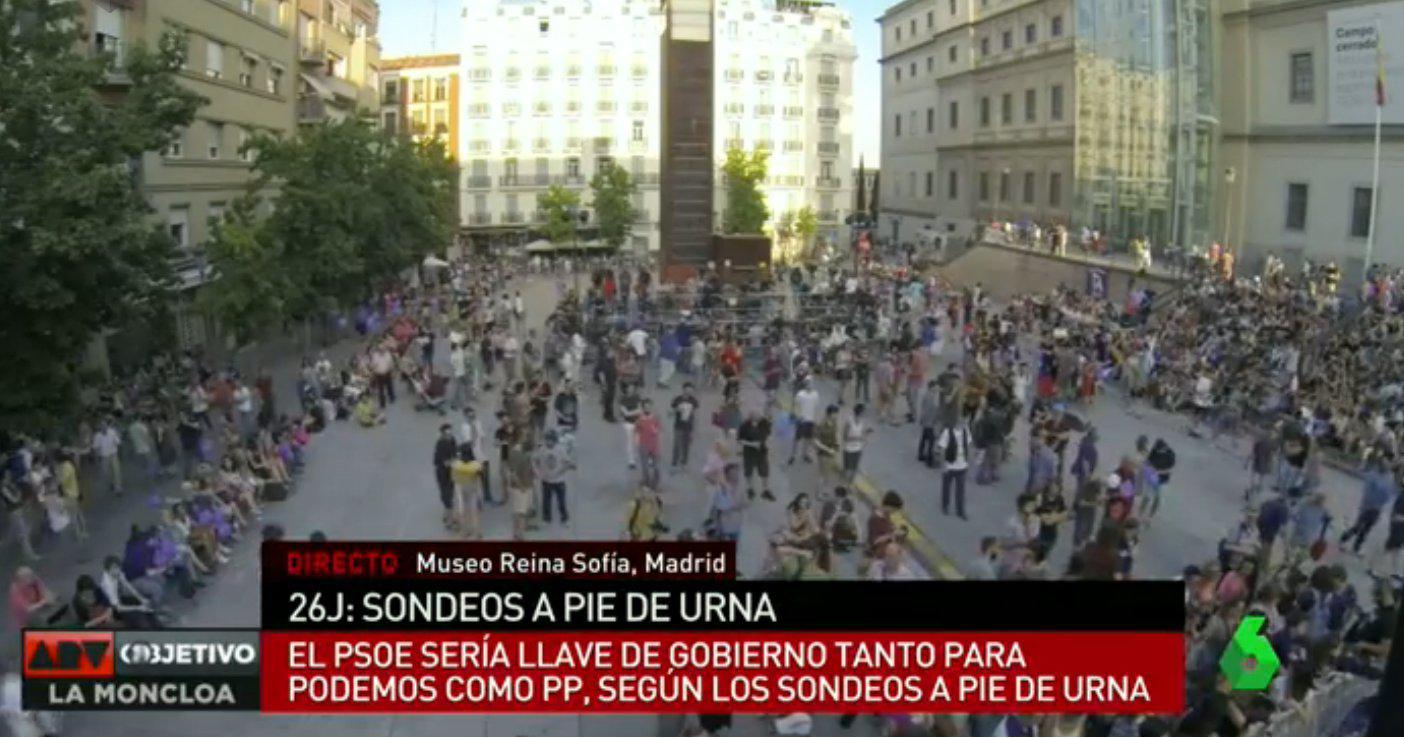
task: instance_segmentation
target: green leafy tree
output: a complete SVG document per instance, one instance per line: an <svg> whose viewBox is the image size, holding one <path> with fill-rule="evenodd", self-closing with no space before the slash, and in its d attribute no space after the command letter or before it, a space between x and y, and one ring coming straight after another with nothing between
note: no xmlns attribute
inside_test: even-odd
<svg viewBox="0 0 1404 738"><path fill-rule="evenodd" d="M147 318L163 309L173 279L170 264L174 245L135 186L133 164L143 153L168 147L177 131L191 122L203 99L179 85L175 77L186 47L183 36L164 35L154 50L136 44L119 70L112 55L85 55L86 37L79 21L80 4L72 0L0 0L0 135L0 239L5 264L0 273L0 339L7 356L0 366L0 429L30 432L54 429L76 409L78 364L84 349L99 331ZM97 92L110 74L119 72L126 77L124 94L107 97Z"/></svg>
<svg viewBox="0 0 1404 738"><path fill-rule="evenodd" d="M795 212L788 210L777 216L775 227L775 236L782 242L787 241L794 236L795 217Z"/></svg>
<svg viewBox="0 0 1404 738"><path fill-rule="evenodd" d="M218 224L206 248L212 271L212 280L200 291L199 304L208 314L217 316L222 328L233 336L237 345L242 346L250 342L264 330L280 322L287 314L287 298L296 292L282 266L285 256L266 221L259 220L254 211L256 200L252 197L245 197L236 202L222 223Z"/></svg>
<svg viewBox="0 0 1404 738"><path fill-rule="evenodd" d="M725 233L761 233L769 216L764 194L760 188L767 175L769 152L762 148L748 153L738 148L728 150L722 169L725 178L726 202L723 218L723 229Z"/></svg>
<svg viewBox="0 0 1404 738"><path fill-rule="evenodd" d="M806 205L800 209L794 218L793 228L795 237L799 239L801 249L807 251L812 248L813 239L818 229L817 215L811 206Z"/></svg>
<svg viewBox="0 0 1404 738"><path fill-rule="evenodd" d="M618 249L630 234L635 216L632 198L638 189L629 173L617 164L609 163L602 167L591 179L592 199L601 239L612 248Z"/></svg>
<svg viewBox="0 0 1404 738"><path fill-rule="evenodd" d="M539 199L538 204L547 217L543 231L549 241L557 245L569 242L575 232L575 224L572 220L572 213L578 210L581 200L579 193L558 185L552 185Z"/></svg>

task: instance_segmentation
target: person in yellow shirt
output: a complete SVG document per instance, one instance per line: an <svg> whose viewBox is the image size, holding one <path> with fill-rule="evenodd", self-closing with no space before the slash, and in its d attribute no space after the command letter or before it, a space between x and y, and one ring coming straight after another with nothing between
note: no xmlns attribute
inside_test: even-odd
<svg viewBox="0 0 1404 738"><path fill-rule="evenodd" d="M76 466L70 453L63 452L58 455L59 461L56 470L56 477L64 508L71 518L75 532L80 539L85 539L88 535L85 518L83 512L83 502Z"/></svg>
<svg viewBox="0 0 1404 738"><path fill-rule="evenodd" d="M482 505L481 486L479 479L482 469L482 464L472 460L471 454L466 448L460 450L458 457L449 465L450 475L454 488L454 512L452 525L464 538L477 539L481 537L481 509Z"/></svg>

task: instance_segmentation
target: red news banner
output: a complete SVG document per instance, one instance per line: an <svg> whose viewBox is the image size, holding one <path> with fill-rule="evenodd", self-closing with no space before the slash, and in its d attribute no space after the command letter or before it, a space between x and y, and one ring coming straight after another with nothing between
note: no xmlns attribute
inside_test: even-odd
<svg viewBox="0 0 1404 738"><path fill-rule="evenodd" d="M1175 583L1039 582L808 582L735 580L733 547L601 543L265 544L264 630L261 635L261 711L273 713L776 713L1179 713L1184 706L1183 598ZM395 566L367 569L308 564L354 559L357 545ZM713 557L714 570L677 575L699 557ZM455 567L466 574L445 574L445 562L457 557L472 563ZM515 569L525 557L540 566L536 573ZM588 563L609 560L613 577Z"/></svg>

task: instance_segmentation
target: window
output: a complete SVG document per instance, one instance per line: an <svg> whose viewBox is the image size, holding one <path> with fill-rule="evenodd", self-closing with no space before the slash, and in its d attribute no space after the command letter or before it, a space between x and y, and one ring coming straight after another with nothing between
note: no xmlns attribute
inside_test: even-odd
<svg viewBox="0 0 1404 738"><path fill-rule="evenodd" d="M956 63L958 54L957 46L953 44L948 49L948 61L951 63Z"/></svg>
<svg viewBox="0 0 1404 738"><path fill-rule="evenodd" d="M1012 31L1006 30L1002 32L1001 42L1002 50L1008 50L1012 49L1013 39Z"/></svg>
<svg viewBox="0 0 1404 738"><path fill-rule="evenodd" d="M1012 93L1004 93L1001 97L1001 123L1007 125L1012 123Z"/></svg>
<svg viewBox="0 0 1404 738"><path fill-rule="evenodd" d="M1036 121L1036 111L1037 107L1036 98L1036 90L1031 88L1026 90L1024 103L1025 107L1025 113L1024 118L1025 122L1031 123Z"/></svg>
<svg viewBox="0 0 1404 738"><path fill-rule="evenodd" d="M222 77L224 54L224 47L220 42L209 40L206 47L207 52L206 57L206 75L211 78L218 79Z"/></svg>
<svg viewBox="0 0 1404 738"><path fill-rule="evenodd" d="M958 198L958 173L954 170L948 171L947 194L948 199L955 200Z"/></svg>
<svg viewBox="0 0 1404 738"><path fill-rule="evenodd" d="M910 32L913 37L915 37L917 30L917 19L910 19Z"/></svg>
<svg viewBox="0 0 1404 738"><path fill-rule="evenodd" d="M1063 17L1060 15L1054 15L1050 21L1050 36L1055 37L1061 37L1063 34Z"/></svg>
<svg viewBox="0 0 1404 738"><path fill-rule="evenodd" d="M223 124L217 123L208 123L208 158L215 161L221 157L221 151L224 128Z"/></svg>
<svg viewBox="0 0 1404 738"><path fill-rule="evenodd" d="M1048 195L1049 205L1053 207L1061 207L1061 173L1055 173L1049 174L1048 189Z"/></svg>
<svg viewBox="0 0 1404 738"><path fill-rule="evenodd" d="M1287 187L1286 218L1285 226L1286 230L1301 231L1305 229L1308 194L1308 185L1304 183L1289 183Z"/></svg>
<svg viewBox="0 0 1404 738"><path fill-rule="evenodd" d="M927 108L926 113L926 133L932 133L934 129L934 108Z"/></svg>
<svg viewBox="0 0 1404 738"><path fill-rule="evenodd" d="M187 205L172 206L168 216L168 232L176 247L183 250L189 248L189 209Z"/></svg>
<svg viewBox="0 0 1404 738"><path fill-rule="evenodd" d="M245 55L243 59L243 68L240 74L239 80L241 85L246 88L252 88L254 85L254 79L256 71L257 61Z"/></svg>
<svg viewBox="0 0 1404 738"><path fill-rule="evenodd" d="M895 27L895 40L900 43L902 36L902 30L899 24L898 26Z"/></svg>
<svg viewBox="0 0 1404 738"><path fill-rule="evenodd" d="M174 132L173 137L170 143L164 151L164 156L168 158L181 158L184 156L185 132L184 128Z"/></svg>
<svg viewBox="0 0 1404 738"><path fill-rule="evenodd" d="M248 131L240 128L238 138L239 143L238 156L241 161L248 163L252 163L255 159L256 151L248 144L251 137Z"/></svg>
<svg viewBox="0 0 1404 738"><path fill-rule="evenodd" d="M566 164L566 173L569 178L580 178L580 159L577 157L572 157L567 159Z"/></svg>
<svg viewBox="0 0 1404 738"><path fill-rule="evenodd" d="M931 30L934 26L934 12L928 11L926 15L926 28Z"/></svg>
<svg viewBox="0 0 1404 738"><path fill-rule="evenodd" d="M979 173L978 186L978 199L983 202L988 202L990 198L989 174L986 170Z"/></svg>
<svg viewBox="0 0 1404 738"><path fill-rule="evenodd" d="M1368 187L1355 187L1353 191L1350 235L1353 237L1366 238L1370 235L1372 201L1372 189Z"/></svg>
<svg viewBox="0 0 1404 738"><path fill-rule="evenodd" d="M1010 200L1010 192L1011 176L1009 170L1001 171L999 183L999 201L1006 202Z"/></svg>
<svg viewBox="0 0 1404 738"><path fill-rule="evenodd" d="M426 96L426 80L422 79L412 80L412 86L411 101L415 103L421 103L425 102Z"/></svg>
<svg viewBox="0 0 1404 738"><path fill-rule="evenodd" d="M1023 202L1026 204L1032 204L1034 201L1035 179L1035 174L1031 171L1026 171L1023 176Z"/></svg>
<svg viewBox="0 0 1404 738"><path fill-rule="evenodd" d="M396 111L386 111L383 116L383 121L382 126L385 131L392 135L396 134L398 130L398 119Z"/></svg>
<svg viewBox="0 0 1404 738"><path fill-rule="evenodd" d="M902 70L900 66L896 66L895 69L895 81L900 83L902 79Z"/></svg>
<svg viewBox="0 0 1404 738"><path fill-rule="evenodd" d="M910 197L916 197L917 193L916 186L916 172L908 172L908 191Z"/></svg>
<svg viewBox="0 0 1404 738"><path fill-rule="evenodd" d="M267 88L269 93L275 95L280 95L284 73L283 69L276 67L270 67L267 82Z"/></svg>
<svg viewBox="0 0 1404 738"><path fill-rule="evenodd" d="M956 0L949 0L948 5L949 10L949 14L954 16L957 12L957 4Z"/></svg>
<svg viewBox="0 0 1404 738"><path fill-rule="evenodd" d="M640 142L644 141L644 121L640 120L634 120L632 123L632 136L631 140L635 142Z"/></svg>
<svg viewBox="0 0 1404 738"><path fill-rule="evenodd" d="M434 100L437 102L443 102L448 100L448 82L447 78L439 78L434 81Z"/></svg>
<svg viewBox="0 0 1404 738"><path fill-rule="evenodd" d="M894 132L894 137L900 137L902 130L902 116L900 113L895 115L894 120L895 125Z"/></svg>
<svg viewBox="0 0 1404 738"><path fill-rule="evenodd" d="M1291 53L1290 60L1290 70L1291 78L1290 103L1312 103L1314 96L1314 78L1313 55L1309 52Z"/></svg>
<svg viewBox="0 0 1404 738"><path fill-rule="evenodd" d="M948 125L951 130L955 130L958 129L958 117L959 110L958 105L958 101L949 101L948 106Z"/></svg>
<svg viewBox="0 0 1404 738"><path fill-rule="evenodd" d="M988 37L982 37L980 41L980 52L981 56L988 56L990 52L990 42Z"/></svg>
<svg viewBox="0 0 1404 738"><path fill-rule="evenodd" d="M1036 43L1037 39L1037 25L1033 23L1030 23L1025 26L1024 32L1025 40L1026 45Z"/></svg>
<svg viewBox="0 0 1404 738"><path fill-rule="evenodd" d="M1053 85L1050 89L1050 120L1059 121L1063 120L1063 85Z"/></svg>
<svg viewBox="0 0 1404 738"><path fill-rule="evenodd" d="M934 72L934 57L928 56L926 59L926 70L929 74Z"/></svg>
<svg viewBox="0 0 1404 738"><path fill-rule="evenodd" d="M981 127L988 127L990 124L990 100L987 96L980 99L979 110L979 123Z"/></svg>
<svg viewBox="0 0 1404 738"><path fill-rule="evenodd" d="M384 98L386 102L398 102L398 80L394 79L385 80L384 89Z"/></svg>
<svg viewBox="0 0 1404 738"><path fill-rule="evenodd" d="M254 10L254 0L241 0L240 5L243 12L251 14Z"/></svg>
<svg viewBox="0 0 1404 738"><path fill-rule="evenodd" d="M910 65L909 72L909 76L914 78L917 74L917 66L914 60Z"/></svg>

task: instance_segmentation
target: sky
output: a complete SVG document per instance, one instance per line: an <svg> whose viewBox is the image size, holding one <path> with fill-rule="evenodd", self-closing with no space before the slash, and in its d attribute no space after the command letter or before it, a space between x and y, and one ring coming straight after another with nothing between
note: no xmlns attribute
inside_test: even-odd
<svg viewBox="0 0 1404 738"><path fill-rule="evenodd" d="M459 52L457 45L461 36L460 19L462 3L487 0L380 0L381 14L379 30L383 57ZM854 127L855 167L860 153L870 169L879 162L880 72L877 62L880 51L880 35L876 19L888 5L896 4L897 0L835 0L836 4L851 13L858 56L854 66Z"/></svg>

